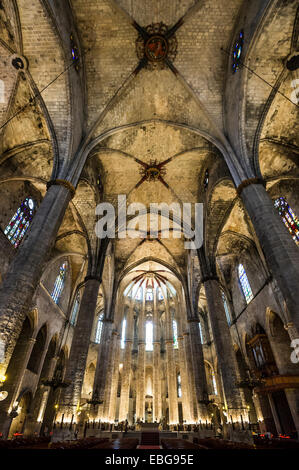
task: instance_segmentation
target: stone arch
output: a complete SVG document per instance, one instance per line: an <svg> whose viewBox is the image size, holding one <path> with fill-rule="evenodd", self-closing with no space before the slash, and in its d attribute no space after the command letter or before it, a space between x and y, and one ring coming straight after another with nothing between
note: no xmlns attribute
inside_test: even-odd
<svg viewBox="0 0 299 470"><path fill-rule="evenodd" d="M42 423L40 433L42 435L49 435L53 427L55 418L57 412L57 408L61 391L61 388L48 387L48 393L45 408L44 414L42 419ZM67 356L66 355L66 348L65 346L60 349L55 369L53 375L53 379L57 382L63 382L65 372Z"/></svg>
<svg viewBox="0 0 299 470"><path fill-rule="evenodd" d="M240 381L246 381L249 377L249 368L246 359L243 355L240 346L234 345L236 360L238 369L238 373ZM251 390L248 388L243 388L244 397L248 408L249 423L257 423L257 415L253 399Z"/></svg>
<svg viewBox="0 0 299 470"><path fill-rule="evenodd" d="M145 370L145 379L146 377L145 386L146 384L145 391L145 395L147 395L150 397L154 396L153 395L153 370L152 366L147 366Z"/></svg>
<svg viewBox="0 0 299 470"><path fill-rule="evenodd" d="M90 362L86 369L83 386L82 391L82 397L89 399L93 398L92 397L93 386L96 368L94 362Z"/></svg>
<svg viewBox="0 0 299 470"><path fill-rule="evenodd" d="M279 369L280 374L298 374L299 370L298 365L291 362L290 356L293 350L291 347L291 340L285 328L282 320L279 314L273 311L268 307L266 311L267 321L269 329L269 338L278 369Z"/></svg>
<svg viewBox="0 0 299 470"><path fill-rule="evenodd" d="M33 332L35 330L36 330L38 323L38 310L37 308L33 308L27 315L27 316L31 324Z"/></svg>
<svg viewBox="0 0 299 470"><path fill-rule="evenodd" d="M39 379L36 392L33 398L32 407L32 419L29 419L26 426L26 433L32 434L39 431L39 423L40 423L44 413L46 404L46 400L48 397L48 389L44 385L44 381L51 380L52 365L52 361L55 360L58 342L58 336L56 333L52 338L48 346L46 355L44 360Z"/></svg>
<svg viewBox="0 0 299 470"><path fill-rule="evenodd" d="M17 405L12 412L13 421L10 427L9 436L11 438L18 434L23 435L25 428L27 419L29 414L32 401L32 392L27 389L22 391L17 400Z"/></svg>
<svg viewBox="0 0 299 470"><path fill-rule="evenodd" d="M26 363L28 351L31 346L30 340L33 334L33 326L28 316L26 316L22 328L6 371L5 391L9 392L6 400L0 402L0 412L6 415L13 407L15 402L16 394L18 392L20 383L22 379Z"/></svg>
<svg viewBox="0 0 299 470"><path fill-rule="evenodd" d="M36 374L38 373L40 367L40 363L44 352L47 341L47 326L45 323L40 329L36 337L35 343L32 350L29 360L28 359L27 369Z"/></svg>
<svg viewBox="0 0 299 470"><path fill-rule="evenodd" d="M217 381L216 376L216 371L212 363L205 359L204 362L206 374L208 390L209 395L217 395L218 393Z"/></svg>

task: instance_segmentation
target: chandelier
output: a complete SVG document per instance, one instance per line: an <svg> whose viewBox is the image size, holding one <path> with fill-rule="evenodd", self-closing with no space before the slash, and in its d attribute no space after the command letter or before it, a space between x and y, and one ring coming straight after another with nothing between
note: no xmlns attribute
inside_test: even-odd
<svg viewBox="0 0 299 470"><path fill-rule="evenodd" d="M50 380L46 379L41 379L41 382L43 386L48 386L55 390L59 388L67 388L71 383L72 382L66 381L65 382L59 379L55 378L54 378Z"/></svg>

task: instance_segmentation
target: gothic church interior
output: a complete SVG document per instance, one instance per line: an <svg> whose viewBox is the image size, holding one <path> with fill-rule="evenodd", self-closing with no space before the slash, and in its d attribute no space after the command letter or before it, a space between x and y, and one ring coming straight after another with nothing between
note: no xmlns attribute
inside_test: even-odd
<svg viewBox="0 0 299 470"><path fill-rule="evenodd" d="M278 439L299 440L299 177L298 170L299 12L297 0L29 0L0 0L0 435L2 440L34 437L62 441L93 438L112 440L140 436L146 432L194 444L210 439L251 444L265 435ZM182 204L202 204L202 244L186 248L188 236L179 215ZM96 231L103 202L115 209L116 236L100 238ZM127 213L127 233L120 227L117 211L120 196L138 209ZM170 213L157 212L158 230L150 230L150 203L169 205ZM192 212L190 230L200 223Z"/></svg>

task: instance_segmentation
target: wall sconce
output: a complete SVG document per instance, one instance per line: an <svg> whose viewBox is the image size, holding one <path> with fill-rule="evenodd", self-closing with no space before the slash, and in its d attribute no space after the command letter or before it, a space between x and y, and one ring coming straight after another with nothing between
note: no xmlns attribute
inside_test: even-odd
<svg viewBox="0 0 299 470"><path fill-rule="evenodd" d="M5 375L1 375L3 376L0 376L0 387L2 387L7 378Z"/></svg>

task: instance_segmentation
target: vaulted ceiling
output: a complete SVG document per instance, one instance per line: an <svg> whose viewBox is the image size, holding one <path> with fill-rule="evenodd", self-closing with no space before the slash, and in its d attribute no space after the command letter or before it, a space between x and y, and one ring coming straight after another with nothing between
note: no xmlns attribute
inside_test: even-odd
<svg viewBox="0 0 299 470"><path fill-rule="evenodd" d="M13 182L17 179L28 181L44 195L47 181L71 159L79 142L88 145L89 154L78 184L75 198L71 202L57 237L56 250L92 257L96 254L98 243L95 233L95 208L100 198L115 205L119 194L127 195L127 203L142 202L148 210L150 203L203 202L205 206L205 246L212 263L217 257L219 265L226 265L228 251L254 240L254 233L238 197L221 150L221 143L227 138L227 84L233 80L228 64L233 42L244 18L246 6L242 0L118 0L69 0L73 20L68 24L57 17L61 5L43 0L1 0L0 5L0 71L5 87L5 100L0 105L0 118L4 124L39 90L43 90L41 99L35 100L1 130L0 183L13 190ZM297 47L296 18L297 1L269 1L267 13L259 25L244 59L257 76L247 70L242 83L243 110L246 123L245 139L248 155L257 144L254 167L267 179L269 189L283 177L297 182L298 130L294 125L297 108L262 80L274 85L279 80L280 91L287 96L292 77L284 68L284 58ZM115 268L120 277L138 268L153 270L153 266L161 267L186 279L189 261L183 238L163 238L161 232L159 238L114 239ZM157 31L171 31L169 55L159 63L144 59L138 48L145 40L139 38L154 24ZM66 70L71 62L71 50L65 43L66 32L62 28L74 34L79 52L78 70ZM29 67L21 73L11 66L12 54L24 56ZM208 190L204 188L203 181L207 168L209 172ZM104 291L112 277L107 272L104 277ZM75 117L78 107L82 115L82 121ZM243 123L230 122L230 129ZM145 215L138 217L141 224L145 219ZM266 104L272 92L274 98ZM170 228L176 228L174 222L170 222ZM243 165L249 164L245 155Z"/></svg>

